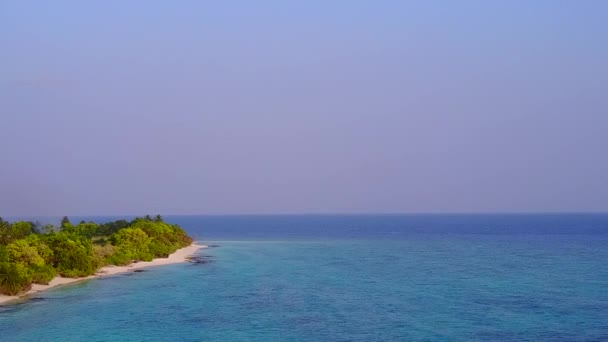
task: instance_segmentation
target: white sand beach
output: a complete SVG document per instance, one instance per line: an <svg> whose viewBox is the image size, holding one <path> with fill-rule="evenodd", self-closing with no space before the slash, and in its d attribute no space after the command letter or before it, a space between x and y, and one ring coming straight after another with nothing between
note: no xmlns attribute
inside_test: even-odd
<svg viewBox="0 0 608 342"><path fill-rule="evenodd" d="M35 293L47 290L54 287L82 281L85 280L99 278L149 267L165 265L186 262L188 257L193 255L198 250L207 246L193 243L192 245L178 250L166 258L158 258L148 262L138 262L123 266L117 266L111 265L100 268L95 275L81 278L72 278L56 277L47 285L33 284L31 290L19 296L11 296L0 294L0 305L25 297Z"/></svg>

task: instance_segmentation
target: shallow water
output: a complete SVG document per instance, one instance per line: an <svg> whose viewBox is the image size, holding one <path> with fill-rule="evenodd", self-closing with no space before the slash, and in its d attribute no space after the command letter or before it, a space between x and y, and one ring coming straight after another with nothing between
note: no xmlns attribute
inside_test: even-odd
<svg viewBox="0 0 608 342"><path fill-rule="evenodd" d="M608 340L608 219L608 215L563 215L401 216L383 216L171 217L170 221L181 223L194 235L220 247L200 251L205 263L164 266L137 273L90 281L41 293L33 300L0 308L0 340L5 341L99 341L184 340L201 341L356 341L439 340L561 341Z"/></svg>

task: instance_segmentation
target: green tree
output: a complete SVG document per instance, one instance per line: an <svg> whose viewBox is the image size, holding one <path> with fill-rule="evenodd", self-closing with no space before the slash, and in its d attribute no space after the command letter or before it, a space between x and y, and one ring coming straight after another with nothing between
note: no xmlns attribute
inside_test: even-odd
<svg viewBox="0 0 608 342"><path fill-rule="evenodd" d="M5 221L0 217L0 243L1 245L5 245L11 242L11 226L9 222Z"/></svg>
<svg viewBox="0 0 608 342"><path fill-rule="evenodd" d="M34 233L34 229L35 227L33 222L25 221L19 221L12 224L12 235L14 239L21 239L26 237L29 235Z"/></svg>
<svg viewBox="0 0 608 342"><path fill-rule="evenodd" d="M64 216L61 221L60 227L62 228L62 229L67 227L68 226L72 225L71 222L67 216Z"/></svg>
<svg viewBox="0 0 608 342"><path fill-rule="evenodd" d="M0 244L6 245L16 240L24 238L30 234L34 233L34 224L31 222L23 221L19 221L12 224L8 222L4 221L0 218Z"/></svg>
<svg viewBox="0 0 608 342"><path fill-rule="evenodd" d="M61 232L56 234L50 235L46 241L53 252L53 265L59 274L66 277L81 277L94 274L98 266L95 261L95 256L93 250L93 245L90 239L80 236Z"/></svg>
<svg viewBox="0 0 608 342"><path fill-rule="evenodd" d="M30 271L28 271L32 277L32 282L42 284L47 284L56 276L56 272L52 266L45 263L52 260L52 252L48 246L43 241L39 239L37 235L30 235L28 238L14 241L6 247L6 252L8 261L13 264L21 264Z"/></svg>
<svg viewBox="0 0 608 342"><path fill-rule="evenodd" d="M46 235L38 235L32 234L34 235L29 235L26 239L27 243L31 246L36 248L38 254L43 259L45 264L50 265L54 264L54 255L53 251L49 246L46 240L47 240L48 236Z"/></svg>
<svg viewBox="0 0 608 342"><path fill-rule="evenodd" d="M166 257L180 248L190 245L192 240L183 229L176 225L171 225L164 222L159 222L142 220L138 220L131 225L131 228L137 228L143 230L151 239L149 246L150 253L155 257Z"/></svg>
<svg viewBox="0 0 608 342"><path fill-rule="evenodd" d="M41 266L45 264L44 260L39 254L36 248L31 246L26 239L22 239L13 242L7 246L7 250L10 262L15 263L20 263L26 266Z"/></svg>
<svg viewBox="0 0 608 342"><path fill-rule="evenodd" d="M119 247L120 252L130 256L131 260L151 260L152 258L149 249L150 238L144 231L138 228L125 228L110 236L109 240L112 245Z"/></svg>
<svg viewBox="0 0 608 342"><path fill-rule="evenodd" d="M83 221L76 225L72 224L66 216L62 221L60 231L50 223L43 227L38 223L20 221L12 224L0 218L0 292L10 294L20 293L30 288L32 282L46 284L58 274L67 277L80 277L94 274L97 268L108 263L119 265L141 260L150 260L154 257L166 257L177 249L188 245L193 241L180 226L165 223L160 215L156 215L153 219L148 215L142 218L136 218L130 222L123 220L101 224Z"/></svg>
<svg viewBox="0 0 608 342"><path fill-rule="evenodd" d="M54 233L58 231L57 226L56 228L54 224L49 223L44 225L43 225L41 229L42 234L47 234Z"/></svg>
<svg viewBox="0 0 608 342"><path fill-rule="evenodd" d="M93 222L87 222L89 223L83 221L76 225L69 224L63 228L62 227L62 232L70 234L74 234L80 236L91 238L97 234L99 225Z"/></svg>
<svg viewBox="0 0 608 342"><path fill-rule="evenodd" d="M130 226L129 222L125 220L118 220L118 221L103 223L98 226L97 235L103 236L107 236L111 235L121 229L126 228Z"/></svg>

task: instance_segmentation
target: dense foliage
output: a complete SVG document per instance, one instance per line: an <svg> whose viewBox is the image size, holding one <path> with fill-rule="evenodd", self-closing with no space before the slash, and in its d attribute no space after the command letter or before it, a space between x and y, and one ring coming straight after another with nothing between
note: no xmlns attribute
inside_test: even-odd
<svg viewBox="0 0 608 342"><path fill-rule="evenodd" d="M110 264L125 265L135 261L147 261L160 257L166 257L180 248L190 245L192 240L181 227L164 222L158 214L155 218L148 216L130 221L122 220L100 224L93 222L81 222L73 225L67 217L63 218L59 227L22 221L11 223L0 219L0 293L14 295L29 290L33 284L47 284L57 275L68 277L83 277L94 274L99 267Z"/></svg>

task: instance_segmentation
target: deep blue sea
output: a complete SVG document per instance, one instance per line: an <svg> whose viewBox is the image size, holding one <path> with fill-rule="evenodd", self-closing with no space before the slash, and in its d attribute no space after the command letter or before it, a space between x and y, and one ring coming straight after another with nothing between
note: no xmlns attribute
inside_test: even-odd
<svg viewBox="0 0 608 342"><path fill-rule="evenodd" d="M167 221L180 224L199 241L215 246L199 252L208 263L169 265L53 289L18 304L0 307L0 341L215 341L608 341L608 214L510 215L297 215L275 216L166 216ZM114 220L97 216L98 221Z"/></svg>

